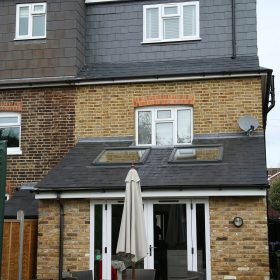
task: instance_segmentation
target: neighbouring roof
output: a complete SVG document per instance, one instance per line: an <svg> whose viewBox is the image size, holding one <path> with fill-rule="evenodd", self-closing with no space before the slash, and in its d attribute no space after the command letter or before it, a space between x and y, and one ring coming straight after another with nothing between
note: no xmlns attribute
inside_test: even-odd
<svg viewBox="0 0 280 280"><path fill-rule="evenodd" d="M31 190L22 190L22 189L15 192L11 199L5 202L5 206L4 215L5 219L16 219L17 217L17 211L19 210L23 210L25 218L33 219L38 218L38 202L35 198L35 193L30 191Z"/></svg>
<svg viewBox="0 0 280 280"><path fill-rule="evenodd" d="M78 74L77 79L86 80L98 80L130 78L130 79L137 78L144 78L172 76L219 75L239 73L247 73L268 71L267 69L259 66L259 61L257 56L241 56L234 59L228 57L200 59L176 60L149 62L119 63L97 63L85 66Z"/></svg>
<svg viewBox="0 0 280 280"><path fill-rule="evenodd" d="M223 146L223 158L221 162L205 163L169 163L168 161L173 148L168 148L160 147L152 148L144 164L137 164L135 165L141 179L141 183L142 189L154 189L173 188L177 187L184 188L196 188L200 187L209 188L217 187L221 188L234 187L242 188L249 187L267 187L267 179L265 153L264 136L242 136L236 137L210 139L198 139L194 140L194 144L218 144ZM124 181L127 173L130 168L130 164L112 165L94 165L93 162L105 147L126 147L132 145L133 141L116 141L104 142L91 140L80 142L62 159L36 187L41 191L54 190L117 190L124 189L125 185Z"/></svg>

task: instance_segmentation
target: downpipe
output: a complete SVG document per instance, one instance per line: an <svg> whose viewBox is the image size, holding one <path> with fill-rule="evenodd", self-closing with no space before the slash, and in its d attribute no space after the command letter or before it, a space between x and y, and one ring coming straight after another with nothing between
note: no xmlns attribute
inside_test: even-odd
<svg viewBox="0 0 280 280"><path fill-rule="evenodd" d="M62 280L63 262L64 250L64 205L61 199L61 197L60 193L57 193L57 200L59 204L60 211L60 215L59 234L59 280Z"/></svg>
<svg viewBox="0 0 280 280"><path fill-rule="evenodd" d="M232 0L232 57L230 58L235 59L236 57L236 5L235 0Z"/></svg>

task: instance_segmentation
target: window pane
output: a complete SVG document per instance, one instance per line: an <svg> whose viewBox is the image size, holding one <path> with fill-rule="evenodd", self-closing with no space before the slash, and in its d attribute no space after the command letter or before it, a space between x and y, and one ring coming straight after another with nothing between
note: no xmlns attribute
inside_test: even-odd
<svg viewBox="0 0 280 280"><path fill-rule="evenodd" d="M143 112L138 112L138 144L151 144L152 142L152 113L149 111L141 111Z"/></svg>
<svg viewBox="0 0 280 280"><path fill-rule="evenodd" d="M29 7L21 7L19 10L19 36L28 35L28 23L29 11Z"/></svg>
<svg viewBox="0 0 280 280"><path fill-rule="evenodd" d="M171 110L158 110L157 113L157 118L160 119L170 119L171 117Z"/></svg>
<svg viewBox="0 0 280 280"><path fill-rule="evenodd" d="M159 36L159 9L157 8L150 8L146 10L146 37L147 39L158 38Z"/></svg>
<svg viewBox="0 0 280 280"><path fill-rule="evenodd" d="M43 13L44 11L44 5L34 5L34 13Z"/></svg>
<svg viewBox="0 0 280 280"><path fill-rule="evenodd" d="M174 6L170 7L164 7L164 14L166 15L170 15L174 14L173 15L178 13L178 8L177 6Z"/></svg>
<svg viewBox="0 0 280 280"><path fill-rule="evenodd" d="M156 126L156 145L173 145L173 123L171 122L167 123L157 123Z"/></svg>
<svg viewBox="0 0 280 280"><path fill-rule="evenodd" d="M222 157L221 152L221 147L196 147L192 148L177 148L173 158L172 161L182 161L180 162L192 160L195 161L216 161L221 160Z"/></svg>
<svg viewBox="0 0 280 280"><path fill-rule="evenodd" d="M177 143L190 143L191 141L191 111L189 110L178 110L177 113Z"/></svg>
<svg viewBox="0 0 280 280"><path fill-rule="evenodd" d="M192 6L194 5L190 6L184 6L183 9L183 20L184 36L192 36L196 35L196 6Z"/></svg>
<svg viewBox="0 0 280 280"><path fill-rule="evenodd" d="M45 15L41 15L37 16L33 16L33 25L32 36L45 36Z"/></svg>
<svg viewBox="0 0 280 280"><path fill-rule="evenodd" d="M18 124L18 117L10 117L6 116L8 117L0 117L0 124Z"/></svg>
<svg viewBox="0 0 280 280"><path fill-rule="evenodd" d="M19 147L19 127L8 127L6 128L0 128L0 140L7 140L7 147Z"/></svg>
<svg viewBox="0 0 280 280"><path fill-rule="evenodd" d="M179 18L167 18L169 19L164 19L164 39L174 39L179 38Z"/></svg>

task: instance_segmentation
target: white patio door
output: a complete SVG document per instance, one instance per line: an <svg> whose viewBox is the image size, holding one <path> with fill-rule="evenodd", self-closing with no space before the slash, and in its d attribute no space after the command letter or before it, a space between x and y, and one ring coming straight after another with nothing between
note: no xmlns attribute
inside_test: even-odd
<svg viewBox="0 0 280 280"><path fill-rule="evenodd" d="M171 199L167 200L144 200L144 211L149 253L142 263L137 264L139 268L149 268L156 269L156 280L173 280L183 277L187 270L194 271L199 271L205 274L205 279L210 279L209 235L208 218L208 206L207 201L199 200L174 200ZM123 201L115 201L101 201L97 203L91 203L91 242L90 267L94 272L94 280L117 280L117 271L113 268L112 263L116 258L116 249L123 208Z"/></svg>
<svg viewBox="0 0 280 280"><path fill-rule="evenodd" d="M186 275L186 271L199 271L204 275L204 279L210 279L209 229L208 216L208 206L207 201L202 200L177 199L145 201L145 216L147 228L147 234L149 250L149 254L145 260L145 268L156 268L156 280L168 280L183 279Z"/></svg>

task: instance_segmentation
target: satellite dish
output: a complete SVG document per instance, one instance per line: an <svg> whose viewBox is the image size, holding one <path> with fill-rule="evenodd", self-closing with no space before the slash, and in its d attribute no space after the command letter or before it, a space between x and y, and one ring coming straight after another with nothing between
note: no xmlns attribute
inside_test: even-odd
<svg viewBox="0 0 280 280"><path fill-rule="evenodd" d="M251 136L256 129L257 129L259 125L258 121L255 117L251 116L241 116L238 122L239 126L242 130L246 132L247 135Z"/></svg>

